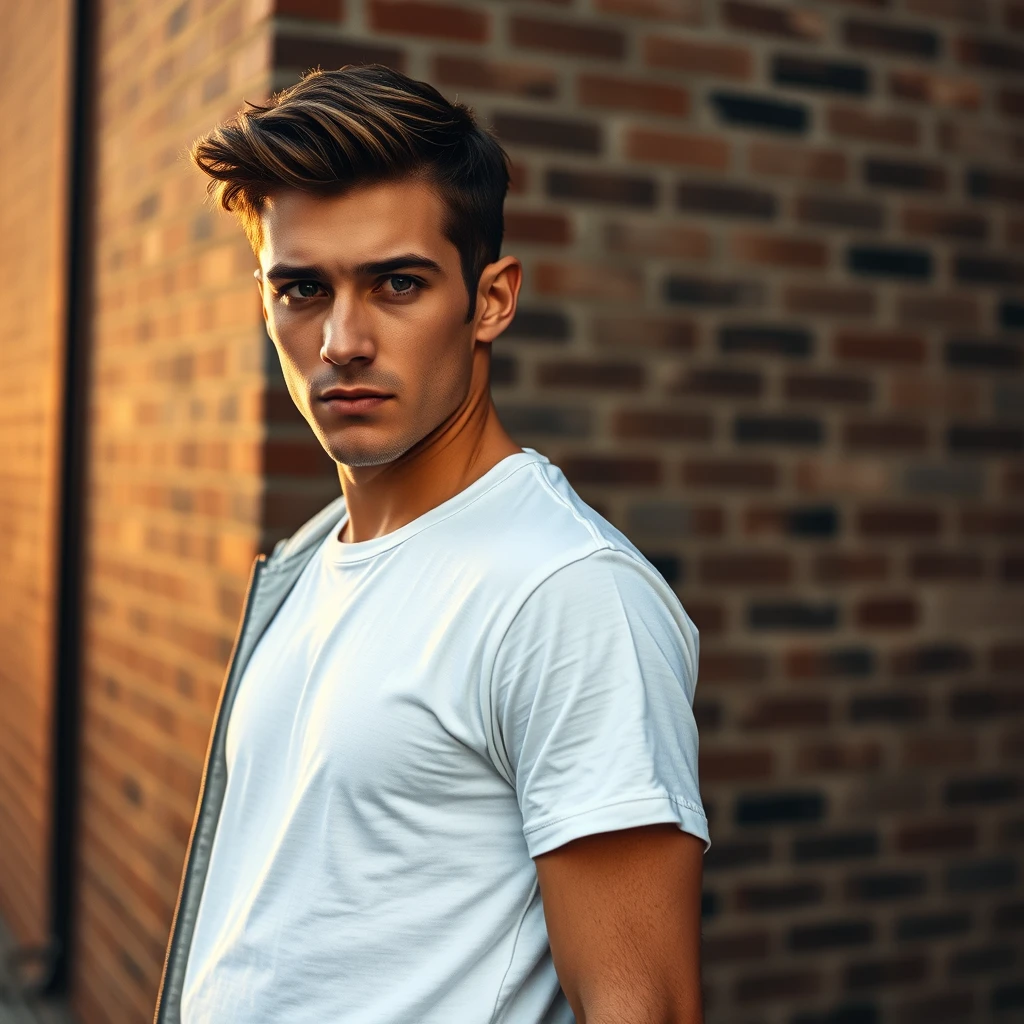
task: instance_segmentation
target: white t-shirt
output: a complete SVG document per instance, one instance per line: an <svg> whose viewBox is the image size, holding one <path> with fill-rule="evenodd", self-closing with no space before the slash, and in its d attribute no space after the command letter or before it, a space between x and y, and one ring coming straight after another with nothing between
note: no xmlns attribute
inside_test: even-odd
<svg viewBox="0 0 1024 1024"><path fill-rule="evenodd" d="M660 575L625 537L579 498L558 468L531 448L505 458L462 492L393 533L361 543L340 543L341 521L312 558L254 651L240 684L227 732L228 781L187 966L182 1024L560 1024L574 1020L552 966L533 857L585 835L668 821L708 842L697 778L697 734L691 708L697 668L697 631Z"/></svg>

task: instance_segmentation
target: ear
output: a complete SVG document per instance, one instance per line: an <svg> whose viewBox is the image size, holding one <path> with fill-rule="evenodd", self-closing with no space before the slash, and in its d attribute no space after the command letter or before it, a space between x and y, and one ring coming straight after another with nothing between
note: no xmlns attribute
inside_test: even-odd
<svg viewBox="0 0 1024 1024"><path fill-rule="evenodd" d="M253 273L253 275L256 280L261 299L261 308L265 322L269 320L263 288L263 282L261 269L257 268Z"/></svg>
<svg viewBox="0 0 1024 1024"><path fill-rule="evenodd" d="M518 297L522 282L522 265L515 256L506 256L484 268L478 285L476 322L474 334L474 341L492 342L509 326L516 313Z"/></svg>

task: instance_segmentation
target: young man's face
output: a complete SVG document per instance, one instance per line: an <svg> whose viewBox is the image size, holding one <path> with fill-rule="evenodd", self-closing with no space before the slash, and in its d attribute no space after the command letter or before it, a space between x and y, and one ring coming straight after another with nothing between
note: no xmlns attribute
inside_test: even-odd
<svg viewBox="0 0 1024 1024"><path fill-rule="evenodd" d="M275 195L262 213L263 244L259 254L263 306L270 336L277 347L290 395L334 461L350 466L377 466L393 462L457 411L469 394L480 311L466 324L469 300L457 249L442 233L445 209L441 199L429 186L409 180L361 187L339 197L319 198L292 190ZM343 391L371 390L388 397L359 401L344 397Z"/></svg>

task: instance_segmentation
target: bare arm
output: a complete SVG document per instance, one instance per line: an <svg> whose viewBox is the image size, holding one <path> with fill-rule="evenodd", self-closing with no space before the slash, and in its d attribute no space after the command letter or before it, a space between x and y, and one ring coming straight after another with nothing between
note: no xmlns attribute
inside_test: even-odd
<svg viewBox="0 0 1024 1024"><path fill-rule="evenodd" d="M703 1018L700 985L700 918L703 841L666 823L584 837L535 858L553 959L560 982L579 1024L701 1024Z"/></svg>

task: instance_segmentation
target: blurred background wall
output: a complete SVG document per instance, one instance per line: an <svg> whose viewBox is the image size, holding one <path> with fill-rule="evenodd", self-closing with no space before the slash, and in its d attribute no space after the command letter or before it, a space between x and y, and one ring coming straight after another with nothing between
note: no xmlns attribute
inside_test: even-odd
<svg viewBox="0 0 1024 1024"><path fill-rule="evenodd" d="M92 35L88 99L86 313L68 326L66 254L69 151L73 4L0 1L2 128L0 535L7 545L0 609L0 914L22 943L42 943L50 930L58 532L77 528L84 550L79 701L69 989L81 1024L144 1022L151 1014L210 725L251 560L338 492L332 467L290 405L264 332L247 244L230 218L203 205L204 182L183 155L195 135L313 67L377 61L430 81L493 125L516 165L504 249L522 256L527 272L518 320L495 346L492 388L509 432L561 466L585 499L628 534L671 582L702 633L698 698L702 783L714 844L705 861L705 973L710 1024L906 1024L1024 1017L1024 196L1024 3L995 0L808 0L796 5L706 0L96 0L84 8ZM87 365L83 500L59 501L60 416L69 343Z"/></svg>

